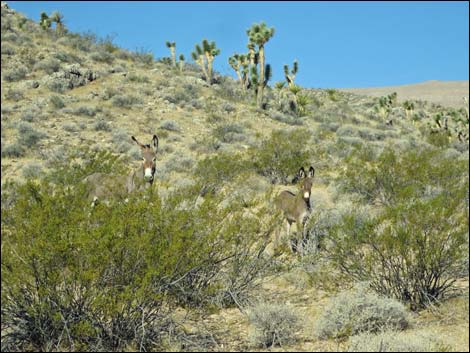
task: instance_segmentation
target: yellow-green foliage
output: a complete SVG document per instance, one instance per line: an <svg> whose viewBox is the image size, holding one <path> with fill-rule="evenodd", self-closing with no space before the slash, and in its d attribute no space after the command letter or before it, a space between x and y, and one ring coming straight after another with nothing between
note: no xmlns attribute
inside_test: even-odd
<svg viewBox="0 0 470 353"><path fill-rule="evenodd" d="M230 305L235 302L242 302L260 274L268 268L270 261L261 254L271 230L259 223L259 214L247 215L242 204L236 201L222 205L222 198L208 193L202 201L197 189L187 188L162 199L157 190L131 194L127 203L100 204L92 209L84 196L84 186L77 182L89 167L77 167L68 172L60 167L54 176L55 184L45 181L4 187L2 197L2 323L11 328L2 339L2 348L44 350L50 348L80 350L121 350L129 345L148 350L156 349L169 325L169 314L174 306L199 307L209 305Z"/></svg>
<svg viewBox="0 0 470 353"><path fill-rule="evenodd" d="M370 281L372 287L381 293L411 304L414 309L422 307L442 298L460 275L468 258L468 166L465 160L455 159L436 149L424 149L420 151L411 151L399 154L387 147L378 157L366 148L354 153L346 160L346 166L341 176L344 188L357 193L367 202L383 205L376 216L366 218L353 211L344 215L329 236L334 245L330 249L330 258L347 278L357 280Z"/></svg>
<svg viewBox="0 0 470 353"><path fill-rule="evenodd" d="M310 160L309 147L309 143L310 135L306 129L296 129L287 131L283 130L279 130L273 131L270 137L262 141L260 146L255 147L250 150L250 155L254 163L255 168L260 174L269 178L273 182L287 182L289 175L293 175L300 167L307 164Z"/></svg>

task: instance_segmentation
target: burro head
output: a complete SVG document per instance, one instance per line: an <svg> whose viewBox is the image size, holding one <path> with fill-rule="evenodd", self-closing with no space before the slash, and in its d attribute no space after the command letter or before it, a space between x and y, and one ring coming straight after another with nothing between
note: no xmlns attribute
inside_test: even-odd
<svg viewBox="0 0 470 353"><path fill-rule="evenodd" d="M143 144L138 141L134 136L131 136L132 140L136 142L141 149L142 153L142 162L143 176L145 181L151 183L154 181L155 174L156 170L156 162L158 146L158 139L157 135L153 135L152 140L150 144Z"/></svg>
<svg viewBox="0 0 470 353"><path fill-rule="evenodd" d="M313 178L315 173L315 169L311 165L307 174L304 169L305 168L301 167L296 175L293 180L293 183L296 183L300 181L300 190L302 194L302 196L305 202L309 205L310 205L310 199L311 191L313 183Z"/></svg>

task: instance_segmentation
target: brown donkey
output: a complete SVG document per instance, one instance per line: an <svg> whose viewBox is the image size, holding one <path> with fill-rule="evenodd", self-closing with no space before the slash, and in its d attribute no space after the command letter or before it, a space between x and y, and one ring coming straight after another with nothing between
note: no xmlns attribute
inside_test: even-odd
<svg viewBox="0 0 470 353"><path fill-rule="evenodd" d="M286 190L283 191L276 197L275 202L276 206L282 211L287 221L287 237L289 237L291 224L295 222L297 225L297 235L291 247L294 252L299 248L299 240L303 241L305 237L304 232L305 222L311 210L310 198L315 170L311 165L307 175L303 167L302 166L293 180L295 184L298 180L302 180L300 186L300 192L296 194Z"/></svg>
<svg viewBox="0 0 470 353"><path fill-rule="evenodd" d="M112 196L116 196L125 199L128 194L135 190L139 190L150 187L154 181L156 169L156 161L158 146L158 139L157 135L153 135L151 143L145 145L141 143L133 136L131 136L132 140L141 147L143 160L141 165L126 175L114 175L102 173L94 173L85 178L84 182L87 186L87 195L92 201L92 206L95 206L97 201L101 199L106 199Z"/></svg>

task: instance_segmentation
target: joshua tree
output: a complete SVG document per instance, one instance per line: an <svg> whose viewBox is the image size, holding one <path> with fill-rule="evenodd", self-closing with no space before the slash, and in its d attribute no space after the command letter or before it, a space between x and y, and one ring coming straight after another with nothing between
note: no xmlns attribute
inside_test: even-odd
<svg viewBox="0 0 470 353"><path fill-rule="evenodd" d="M42 29L43 28L45 30L49 29L51 27L52 21L49 17L45 12L41 12L40 16L41 16L39 23Z"/></svg>
<svg viewBox="0 0 470 353"><path fill-rule="evenodd" d="M185 58L183 54L180 54L179 57L179 66L180 72L183 72Z"/></svg>
<svg viewBox="0 0 470 353"><path fill-rule="evenodd" d="M403 102L403 106L405 110L406 117L408 120L411 116L413 112L414 108L414 106L413 102L406 100L408 101Z"/></svg>
<svg viewBox="0 0 470 353"><path fill-rule="evenodd" d="M195 51L191 53L192 58L195 62L201 69L203 72L205 78L207 79L207 72L206 67L204 54L202 49L199 44L196 44L195 49Z"/></svg>
<svg viewBox="0 0 470 353"><path fill-rule="evenodd" d="M267 83L267 77L266 73L271 71L269 66L265 66L265 51L264 47L266 43L274 34L274 28L268 28L264 22L258 24L253 24L251 28L247 30L247 34L249 38L249 47L251 56L250 59L252 63L255 63L255 56L253 53L255 46L258 46L258 53L259 57L258 61L259 65L259 73L257 79L257 103L258 107L262 108L263 104L263 94L264 88ZM252 78L256 77L256 76L252 70Z"/></svg>
<svg viewBox="0 0 470 353"><path fill-rule="evenodd" d="M307 106L310 102L309 97L305 95L300 93L302 89L300 86L294 84L289 87L289 91L293 94L293 100L290 105L292 110L300 117L305 115L307 111Z"/></svg>
<svg viewBox="0 0 470 353"><path fill-rule="evenodd" d="M210 84L212 84L213 68L213 61L218 54L220 54L220 49L216 48L216 44L213 40L210 44L205 38L202 42L202 47L197 43L195 47L195 51L191 53L193 59L201 68L204 74L206 81ZM205 66L207 62L207 67Z"/></svg>
<svg viewBox="0 0 470 353"><path fill-rule="evenodd" d="M283 105L283 101L284 93L283 95L285 84L285 82L283 81L279 81L275 83L275 89L277 90L278 94L278 100L277 105L279 110L282 110Z"/></svg>
<svg viewBox="0 0 470 353"><path fill-rule="evenodd" d="M176 67L176 54L175 50L176 44L175 42L171 42L167 41L166 44L166 45L170 50L172 59L172 63L173 67Z"/></svg>
<svg viewBox="0 0 470 353"><path fill-rule="evenodd" d="M235 71L240 83L243 90L247 89L249 81L248 76L250 63L249 65L249 55L235 54L229 58L228 62Z"/></svg>
<svg viewBox="0 0 470 353"><path fill-rule="evenodd" d="M63 16L60 12L57 11L53 12L49 20L56 23L56 32L61 33L65 31L64 21L63 20Z"/></svg>
<svg viewBox="0 0 470 353"><path fill-rule="evenodd" d="M293 63L293 67L290 72L290 75L289 73L289 69L288 65L284 65L284 72L286 81L290 87L295 84L294 83L295 78L298 71L298 63L296 59Z"/></svg>
<svg viewBox="0 0 470 353"><path fill-rule="evenodd" d="M212 83L213 71L213 64L212 64L215 57L216 56L220 54L220 49L216 48L216 44L213 40L210 44L205 38L202 43L203 45L203 49L207 62L207 73L208 75L207 80L210 84Z"/></svg>

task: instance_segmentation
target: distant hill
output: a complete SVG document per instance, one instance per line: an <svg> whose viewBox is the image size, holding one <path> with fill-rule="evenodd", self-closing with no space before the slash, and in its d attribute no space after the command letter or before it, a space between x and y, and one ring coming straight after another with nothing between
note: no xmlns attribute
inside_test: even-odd
<svg viewBox="0 0 470 353"><path fill-rule="evenodd" d="M342 88L338 90L342 91L371 96L383 96L395 92L397 93L399 102L407 100L421 100L446 106L459 108L463 106L463 97L469 97L469 80L457 81L442 81L433 80L415 84L395 86L383 87L357 88Z"/></svg>

